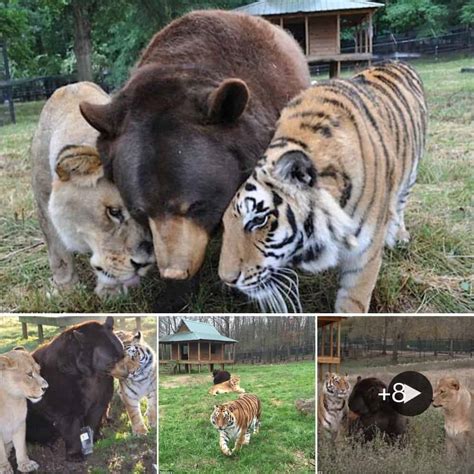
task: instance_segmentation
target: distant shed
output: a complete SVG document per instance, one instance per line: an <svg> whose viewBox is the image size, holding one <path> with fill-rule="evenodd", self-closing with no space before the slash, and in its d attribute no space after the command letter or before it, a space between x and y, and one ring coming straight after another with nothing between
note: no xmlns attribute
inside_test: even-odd
<svg viewBox="0 0 474 474"><path fill-rule="evenodd" d="M192 365L197 365L200 371L201 365L209 365L210 372L214 369L214 364L221 365L223 370L226 364L234 364L235 356L235 345L238 341L222 335L218 332L216 328L210 324L186 319L183 318L177 330L174 334L167 335L159 338L160 352L160 363L165 364L174 363L178 371L183 364L185 371L190 372Z"/></svg>
<svg viewBox="0 0 474 474"><path fill-rule="evenodd" d="M339 75L341 62L370 62L372 58L372 40L373 34L372 17L376 10L384 4L360 0L263 0L235 9L249 14L263 17L289 31L299 43L305 53L309 64L317 64L330 63L330 77ZM352 51L341 52L341 31L346 28L351 28L354 40Z"/></svg>

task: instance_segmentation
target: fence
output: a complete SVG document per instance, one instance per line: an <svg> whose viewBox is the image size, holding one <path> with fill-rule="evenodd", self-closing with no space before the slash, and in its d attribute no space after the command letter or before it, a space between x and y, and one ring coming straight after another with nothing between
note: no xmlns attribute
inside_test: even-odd
<svg viewBox="0 0 474 474"><path fill-rule="evenodd" d="M6 44L0 42L0 126L4 123L16 123L15 113L12 92L12 88L8 84L10 80L10 75L8 57ZM2 83L6 83L4 87L2 87Z"/></svg>
<svg viewBox="0 0 474 474"><path fill-rule="evenodd" d="M343 358L359 358L375 356L385 353L390 353L395 350L406 355L425 357L427 356L448 355L452 357L461 356L467 356L472 357L474 354L474 339L441 339L423 340L420 338L413 340L403 340L395 341L389 338L385 343L382 339L364 338L359 338L353 339L346 336L343 338L342 351Z"/></svg>
<svg viewBox="0 0 474 474"><path fill-rule="evenodd" d="M315 349L314 344L307 343L299 346L292 346L279 349L254 350L252 351L242 352L237 348L235 359L238 363L250 364L273 363L286 362L294 360L295 361L307 359L314 360L315 356Z"/></svg>
<svg viewBox="0 0 474 474"><path fill-rule="evenodd" d="M377 61L390 58L407 60L422 57L437 57L440 55L474 51L474 29L470 28L455 28L445 34L420 37L414 32L403 34L398 34L378 35L373 38L373 50L374 60ZM354 52L354 41L350 40L343 40L341 43L341 53L349 53ZM310 68L313 74L325 74L329 72L329 65L312 65ZM346 63L342 63L342 69L352 69L353 65Z"/></svg>

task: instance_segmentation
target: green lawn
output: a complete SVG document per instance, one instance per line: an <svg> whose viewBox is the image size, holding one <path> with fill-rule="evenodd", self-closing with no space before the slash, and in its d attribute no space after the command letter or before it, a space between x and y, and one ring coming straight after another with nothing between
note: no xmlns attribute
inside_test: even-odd
<svg viewBox="0 0 474 474"><path fill-rule="evenodd" d="M115 393L111 404L111 421L102 430L102 437L94 446L94 453L88 457L85 463L74 464L65 462L64 457L64 446L61 440L52 448L35 445L28 445L29 456L41 465L41 472L54 473L76 472L80 473L103 474L125 472L136 474L149 473L153 472L152 464L156 464L157 453L156 440L157 433L156 429L151 429L145 438L132 435L131 426L124 407L117 393ZM28 341L22 338L21 325L16 317L0 317L0 355L16 346L23 346L32 352L38 345L36 325L28 325L29 335ZM149 317L142 320L142 331L144 339L156 350L156 318ZM51 338L61 331L57 328L45 326L44 331L45 339ZM130 318L118 329L135 330L135 318ZM90 319L85 316L84 320ZM117 388L119 383L115 382Z"/></svg>
<svg viewBox="0 0 474 474"><path fill-rule="evenodd" d="M472 137L474 125L474 74L460 74L461 66L473 66L472 58L456 58L433 61L422 60L414 62L425 83L430 113L429 134L426 154L420 165L418 181L408 205L406 221L413 239L408 247L386 252L371 306L372 312L469 312L474 310L473 282L474 222L472 197L474 193L474 141ZM100 301L92 291L94 285L87 258L81 258L79 267L82 285L72 292L58 296L50 296L50 272L42 236L37 223L30 184L30 164L28 154L31 137L43 103L30 103L17 106L18 124L0 127L0 186L3 206L0 211L0 308L6 311L125 312L147 312L161 309L153 306L163 288L156 271L146 279L141 288L132 290L129 296L106 302ZM210 247L204 269L201 286L185 310L192 312L251 312L256 309L241 297L232 296L223 291L217 275L219 241L215 240ZM325 312L333 309L336 288L336 277L333 271L316 276L301 276L301 298L305 312Z"/></svg>
<svg viewBox="0 0 474 474"><path fill-rule="evenodd" d="M251 437L250 444L242 447L239 453L229 458L222 454L219 447L217 430L211 425L210 418L214 405L239 397L234 393L213 397L206 392L213 383L209 374L171 375L160 370L160 389L159 393L160 421L159 446L160 470L178 473L200 472L205 473L253 473L314 472L315 436L315 417L301 414L293 405L297 398L314 398L315 375L314 362L306 361L281 365L238 365L228 370L241 376L241 387L259 397L262 403L262 423L259 434Z"/></svg>

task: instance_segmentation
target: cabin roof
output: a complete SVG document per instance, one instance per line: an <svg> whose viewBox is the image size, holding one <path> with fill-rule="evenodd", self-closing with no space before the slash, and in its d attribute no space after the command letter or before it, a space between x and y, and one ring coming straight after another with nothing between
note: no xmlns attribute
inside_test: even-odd
<svg viewBox="0 0 474 474"><path fill-rule="evenodd" d="M160 343L186 342L197 341L208 341L228 343L234 343L238 342L237 340L221 335L213 325L202 322L185 319L182 319L177 331L173 334L164 336L159 338ZM186 330L179 330L184 326Z"/></svg>
<svg viewBox="0 0 474 474"><path fill-rule="evenodd" d="M359 0L262 0L237 8L235 10L257 16L276 15L281 15L297 13L307 13L348 10L369 9L374 9L385 6L381 3Z"/></svg>

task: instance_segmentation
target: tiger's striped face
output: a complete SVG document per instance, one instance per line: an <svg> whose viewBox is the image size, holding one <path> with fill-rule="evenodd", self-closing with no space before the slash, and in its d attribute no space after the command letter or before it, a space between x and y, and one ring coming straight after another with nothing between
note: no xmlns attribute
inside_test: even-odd
<svg viewBox="0 0 474 474"><path fill-rule="evenodd" d="M214 410L210 418L211 424L218 430L222 431L235 427L235 417L233 413L229 409L226 405L215 405Z"/></svg>
<svg viewBox="0 0 474 474"><path fill-rule="evenodd" d="M347 375L343 376L335 373L327 373L325 381L323 388L323 392L327 395L338 398L348 398L351 388Z"/></svg>
<svg viewBox="0 0 474 474"><path fill-rule="evenodd" d="M317 171L307 150L290 143L275 139L249 178L239 190L224 215L224 235L219 268L219 275L226 284L243 292L260 304L262 310L270 309L275 312L288 312L288 302L292 310L301 312L296 273L291 268L296 267L313 272L323 270L337 264L341 247L348 246L347 241L354 229L354 224L330 193L318 184Z"/></svg>

